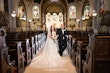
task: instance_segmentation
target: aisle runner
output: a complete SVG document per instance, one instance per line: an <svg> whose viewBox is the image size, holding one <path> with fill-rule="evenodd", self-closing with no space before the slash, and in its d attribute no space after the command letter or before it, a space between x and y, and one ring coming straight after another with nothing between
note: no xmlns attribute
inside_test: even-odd
<svg viewBox="0 0 110 73"><path fill-rule="evenodd" d="M55 69L38 69L29 67L29 66L26 68L24 73L76 73L76 71L75 67L72 63L69 57L64 57L67 61L68 59L68 61L62 69L57 68Z"/></svg>

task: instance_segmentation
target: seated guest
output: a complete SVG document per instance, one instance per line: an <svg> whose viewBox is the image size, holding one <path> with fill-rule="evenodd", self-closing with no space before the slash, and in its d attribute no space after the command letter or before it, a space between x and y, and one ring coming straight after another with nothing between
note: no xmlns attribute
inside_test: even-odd
<svg viewBox="0 0 110 73"><path fill-rule="evenodd" d="M6 44L5 40L6 34L5 30L1 28L0 29L0 48L7 47Z"/></svg>

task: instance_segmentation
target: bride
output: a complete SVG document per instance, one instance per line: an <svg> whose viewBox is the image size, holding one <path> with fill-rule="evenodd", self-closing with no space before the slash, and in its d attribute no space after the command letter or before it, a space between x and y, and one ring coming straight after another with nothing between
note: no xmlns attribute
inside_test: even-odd
<svg viewBox="0 0 110 73"><path fill-rule="evenodd" d="M47 39L45 45L40 52L32 61L30 65L31 67L36 68L61 68L64 66L62 65L66 65L64 64L68 61L66 60L62 57L59 55L58 50L59 50L57 40L56 41L57 37L54 25L53 25L49 28L48 29Z"/></svg>

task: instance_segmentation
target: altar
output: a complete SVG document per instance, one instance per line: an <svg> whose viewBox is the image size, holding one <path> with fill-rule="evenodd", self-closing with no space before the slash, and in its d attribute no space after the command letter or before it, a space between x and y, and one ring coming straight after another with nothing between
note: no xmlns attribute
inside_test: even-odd
<svg viewBox="0 0 110 73"><path fill-rule="evenodd" d="M63 14L61 12L57 14L58 13L52 13L52 14L48 12L46 15L46 23L45 23L47 28L52 25L55 25L55 28L60 28L60 27L63 22Z"/></svg>

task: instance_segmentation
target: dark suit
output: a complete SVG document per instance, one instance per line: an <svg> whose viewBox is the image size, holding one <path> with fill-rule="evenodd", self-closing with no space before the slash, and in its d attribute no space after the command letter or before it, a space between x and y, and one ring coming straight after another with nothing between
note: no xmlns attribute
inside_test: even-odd
<svg viewBox="0 0 110 73"><path fill-rule="evenodd" d="M69 32L68 31L64 29L64 33L63 34L61 27L59 30L58 28L56 34L58 35L58 39L59 49L59 53L62 57L63 52L67 46L67 37L69 34Z"/></svg>

